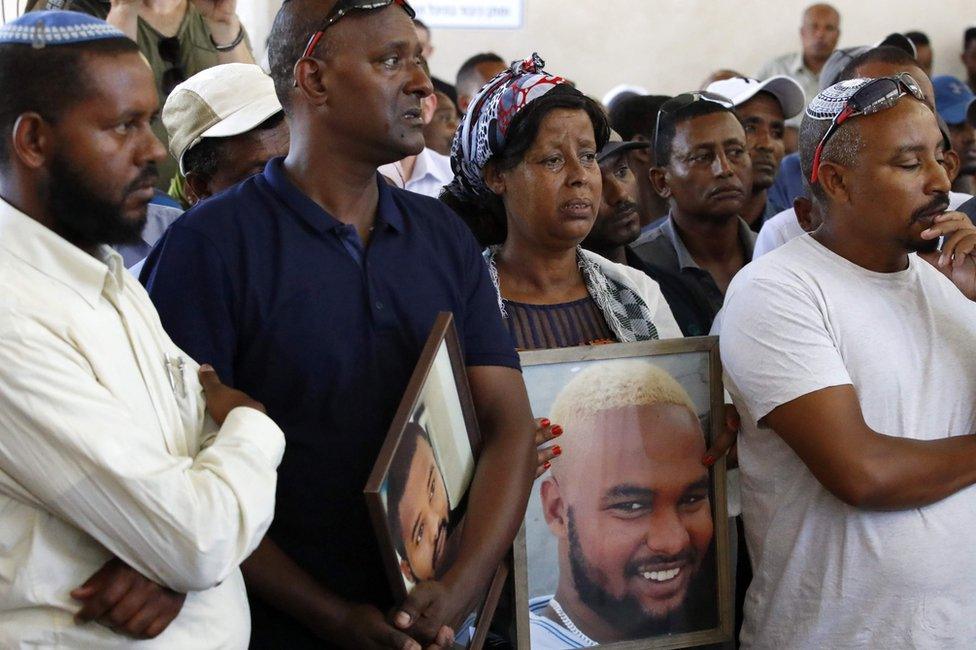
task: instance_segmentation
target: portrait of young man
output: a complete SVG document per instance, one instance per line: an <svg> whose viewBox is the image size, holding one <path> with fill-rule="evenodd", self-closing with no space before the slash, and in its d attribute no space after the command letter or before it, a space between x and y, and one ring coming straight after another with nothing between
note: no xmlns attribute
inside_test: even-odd
<svg viewBox="0 0 976 650"><path fill-rule="evenodd" d="M450 522L450 506L443 475L427 433L421 425L415 422L408 422L387 476L386 489L387 519L402 576L408 591L421 581L435 579L443 566Z"/></svg>
<svg viewBox="0 0 976 650"><path fill-rule="evenodd" d="M558 577L555 594L529 597L531 650L589 647L711 628L717 624L718 615L715 596L716 572L713 545L715 535L708 470L701 462L707 444L693 401L684 387L665 370L644 360L601 361L580 371L561 390L552 405L550 418L563 426L560 460L542 480L539 495L549 539L527 528L529 562L549 550L557 554Z"/></svg>

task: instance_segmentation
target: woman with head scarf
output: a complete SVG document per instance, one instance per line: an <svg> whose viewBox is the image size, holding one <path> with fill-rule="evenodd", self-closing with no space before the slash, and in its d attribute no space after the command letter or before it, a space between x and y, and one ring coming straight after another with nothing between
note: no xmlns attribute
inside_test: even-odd
<svg viewBox="0 0 976 650"><path fill-rule="evenodd" d="M488 81L469 106L452 145L452 166L456 177L440 197L464 218L486 249L485 256L499 292L499 305L517 347L524 350L565 347L595 343L639 341L682 336L678 326L657 284L644 273L581 249L579 245L591 229L599 209L603 184L596 154L609 138L609 124L603 108L562 79L543 71L544 62L535 54Z"/></svg>

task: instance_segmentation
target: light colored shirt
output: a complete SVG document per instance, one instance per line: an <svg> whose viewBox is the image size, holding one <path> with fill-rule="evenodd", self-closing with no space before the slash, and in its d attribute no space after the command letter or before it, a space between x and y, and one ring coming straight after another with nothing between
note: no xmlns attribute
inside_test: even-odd
<svg viewBox="0 0 976 650"><path fill-rule="evenodd" d="M805 232L798 222L794 208L789 208L777 214L764 223L757 237L752 259L757 258L781 246L787 242Z"/></svg>
<svg viewBox="0 0 976 650"><path fill-rule="evenodd" d="M4 648L246 648L250 630L248 603L239 566L261 539L273 516L276 470L285 446L282 431L262 413L245 407L233 408L220 428L207 416L196 364L170 342L144 289L123 269L121 256L102 246L97 260L0 199L0 405L0 646ZM80 625L72 620L81 605L68 595L114 556L153 581L187 594L181 613L155 640L134 641L94 622Z"/></svg>
<svg viewBox="0 0 976 650"><path fill-rule="evenodd" d="M530 642L532 650L561 650L591 647L593 644L583 637L547 617L542 613L547 607L552 596L543 596L530 599L529 609Z"/></svg>
<svg viewBox="0 0 976 650"><path fill-rule="evenodd" d="M971 541L976 535L976 485L928 506L894 511L868 511L849 506L831 494L784 441L762 419L776 407L826 387L853 385L867 426L887 436L925 440L972 434L976 428L976 357L971 353L976 334L976 307L942 274L912 253L907 270L894 273L869 272L834 253L806 234L746 266L733 280L726 297L721 330L721 355L728 388L743 422L738 441L744 526L755 575L746 596L741 642L746 648L972 648L976 634L976 560Z"/></svg>
<svg viewBox="0 0 976 650"><path fill-rule="evenodd" d="M378 171L393 182L397 187L434 198L438 198L444 186L450 183L454 177L449 157L441 154L429 148L425 148L417 157L410 178L405 179L401 162L381 166Z"/></svg>
<svg viewBox="0 0 976 650"><path fill-rule="evenodd" d="M784 75L793 79L802 87L807 103L817 95L820 89L819 74L815 73L804 65L802 52L796 52L782 55L766 62L760 69L755 77L761 81L777 75ZM785 122L786 126L798 129L802 120L803 112Z"/></svg>
<svg viewBox="0 0 976 650"><path fill-rule="evenodd" d="M794 208L789 208L777 214L764 223L757 238L753 255L753 260L775 249L805 232L798 222ZM949 192L949 210L955 210L966 201L972 198L970 194L955 192Z"/></svg>

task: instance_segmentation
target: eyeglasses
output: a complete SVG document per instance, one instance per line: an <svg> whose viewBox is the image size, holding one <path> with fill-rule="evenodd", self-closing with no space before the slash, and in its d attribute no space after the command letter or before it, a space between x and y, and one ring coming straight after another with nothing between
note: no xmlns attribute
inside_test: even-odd
<svg viewBox="0 0 976 650"><path fill-rule="evenodd" d="M173 36L159 39L157 46L159 54L163 61L170 65L163 73L161 80L162 87L164 94L168 96L176 86L187 79L185 70L182 65L182 60L180 44L179 40L177 36Z"/></svg>
<svg viewBox="0 0 976 650"><path fill-rule="evenodd" d="M326 29L333 25L350 12L356 10L362 10L366 11L383 8L395 4L402 7L411 19L416 18L416 11L404 0L340 0L327 15L324 23L310 38L301 58L309 57L316 48Z"/></svg>
<svg viewBox="0 0 976 650"><path fill-rule="evenodd" d="M730 110L734 108L733 101L722 95L706 91L695 91L697 92L684 93L676 96L662 104L658 112L653 141L652 145L656 151L657 144L662 122L666 120L672 121L681 113L698 102L708 102L716 104Z"/></svg>
<svg viewBox="0 0 976 650"><path fill-rule="evenodd" d="M896 75L872 80L853 93L843 108L834 118L815 149L810 179L811 184L818 181L820 162L826 143L835 134L842 124L853 117L872 114L895 106L902 97L908 94L925 103L925 96L916 80L909 73L903 72Z"/></svg>

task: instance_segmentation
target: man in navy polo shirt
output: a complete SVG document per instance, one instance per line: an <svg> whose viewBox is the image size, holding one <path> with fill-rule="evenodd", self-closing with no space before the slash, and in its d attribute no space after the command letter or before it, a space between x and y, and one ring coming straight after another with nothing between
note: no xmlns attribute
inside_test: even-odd
<svg viewBox="0 0 976 650"><path fill-rule="evenodd" d="M387 186L375 173L378 166L419 152L424 145L419 101L431 92L409 7L397 0L383 6L355 8L357 1L288 0L278 14L269 40L272 75L291 130L290 154L270 162L264 172L186 212L155 249L142 274L169 334L195 359L212 364L221 377L260 400L286 433L287 448L280 470L275 521L261 546L244 566L252 604L252 647L416 648L449 646L455 627L472 608L516 535L534 473L533 421L513 346L501 321L494 290L474 238L460 219L438 201ZM395 609L361 492L438 311L454 313L485 445L473 480L458 558L438 580L422 583Z"/></svg>

